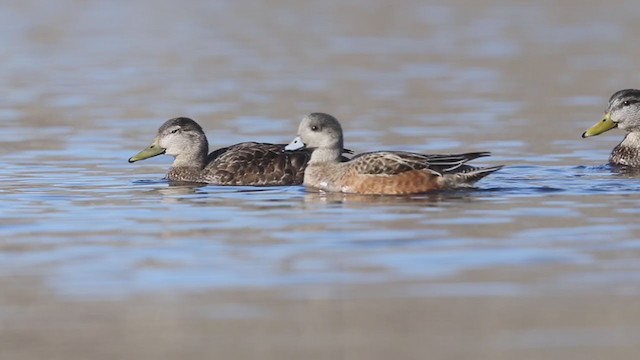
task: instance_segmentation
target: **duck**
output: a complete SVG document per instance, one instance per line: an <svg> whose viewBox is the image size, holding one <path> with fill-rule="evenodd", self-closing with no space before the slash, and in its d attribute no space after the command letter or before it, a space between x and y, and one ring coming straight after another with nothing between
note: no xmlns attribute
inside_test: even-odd
<svg viewBox="0 0 640 360"><path fill-rule="evenodd" d="M635 168L640 167L640 90L634 89L624 89L614 93L609 100L608 105L603 118L587 130L583 132L582 138L592 137L603 133L615 128L618 128L626 132L626 136L612 151L609 158L609 164Z"/></svg>
<svg viewBox="0 0 640 360"><path fill-rule="evenodd" d="M425 154L401 151L378 151L361 153L344 162L339 161L343 146L343 133L341 125L335 117L325 113L313 113L304 117L300 123L297 135L285 149L289 151L311 150L311 157L306 168L303 181L304 186L324 192L336 192L369 195L406 195L424 193L439 190L445 190L472 186L475 182L496 171L500 170L503 166L483 167L473 167L465 164L470 161L482 157L489 156L490 152L474 152L458 154Z"/></svg>
<svg viewBox="0 0 640 360"><path fill-rule="evenodd" d="M303 183L304 171L312 153L304 149L293 151L284 151L285 144L277 144L253 142L245 142L221 148L209 153L209 144L206 136L201 126L195 121L187 117L178 117L166 121L160 127L153 142L145 149L128 159L129 164L163 154L173 156L174 160L165 178L172 182L202 183L219 185L256 186L298 185Z"/></svg>

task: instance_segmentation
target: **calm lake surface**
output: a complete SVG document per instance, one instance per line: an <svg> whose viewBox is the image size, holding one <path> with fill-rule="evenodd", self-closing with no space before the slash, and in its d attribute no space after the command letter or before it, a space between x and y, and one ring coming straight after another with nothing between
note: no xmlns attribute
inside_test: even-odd
<svg viewBox="0 0 640 360"><path fill-rule="evenodd" d="M0 104L0 198L0 359L491 359L629 359L640 353L640 175L619 172L605 165L610 151L624 135L619 129L585 141L579 134L599 119L610 95L618 89L640 86L639 7L636 1L583 2L467 1L233 1L25 1L1 5ZM302 116L315 111L331 113L343 122L346 146L358 152L387 149L432 152L492 151L493 157L476 160L477 165L507 165L502 171L480 181L474 189L406 197L345 196L306 192L302 186L271 187L170 186L163 178L171 159L162 156L131 165L126 159L149 144L161 122L176 116L191 116L203 126L214 148L248 140L289 143Z"/></svg>

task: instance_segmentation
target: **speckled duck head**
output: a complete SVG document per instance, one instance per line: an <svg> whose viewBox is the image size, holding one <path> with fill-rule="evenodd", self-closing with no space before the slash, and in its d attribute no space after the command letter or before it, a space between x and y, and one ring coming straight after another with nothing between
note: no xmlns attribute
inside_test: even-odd
<svg viewBox="0 0 640 360"><path fill-rule="evenodd" d="M203 130L194 120L184 117L179 117L167 121L159 128L156 136L152 144L128 160L131 163L153 157L162 154L166 154L175 157L172 167L197 167L202 168L205 166L208 152L208 142Z"/></svg>
<svg viewBox="0 0 640 360"><path fill-rule="evenodd" d="M322 113L313 113L304 117L299 126L297 135L291 143L284 148L287 150L295 150L303 148L307 148L313 151L311 156L310 163L328 161L339 161L343 150L343 134L341 126L337 119L328 114Z"/></svg>
<svg viewBox="0 0 640 360"><path fill-rule="evenodd" d="M612 95L610 99L604 116L601 120L585 131L582 135L583 138L595 136L617 127L629 133L634 132L640 132L640 90L632 89L625 89L617 92Z"/></svg>

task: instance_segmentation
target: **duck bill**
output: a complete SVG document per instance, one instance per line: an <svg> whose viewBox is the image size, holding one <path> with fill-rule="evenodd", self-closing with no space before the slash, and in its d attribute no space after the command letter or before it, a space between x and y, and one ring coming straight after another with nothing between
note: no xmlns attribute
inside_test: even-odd
<svg viewBox="0 0 640 360"><path fill-rule="evenodd" d="M301 140L300 136L298 136L292 140L292 142L285 146L284 150L291 151L301 149L305 147L305 145L303 141Z"/></svg>
<svg viewBox="0 0 640 360"><path fill-rule="evenodd" d="M609 112L604 117L604 118L585 131L582 135L583 138L599 135L600 134L617 127L619 125L613 121Z"/></svg>
<svg viewBox="0 0 640 360"><path fill-rule="evenodd" d="M167 150L159 146L155 140L151 145L146 148L130 158L129 158L128 162L131 163L141 160L147 159L156 156L166 153L164 152Z"/></svg>

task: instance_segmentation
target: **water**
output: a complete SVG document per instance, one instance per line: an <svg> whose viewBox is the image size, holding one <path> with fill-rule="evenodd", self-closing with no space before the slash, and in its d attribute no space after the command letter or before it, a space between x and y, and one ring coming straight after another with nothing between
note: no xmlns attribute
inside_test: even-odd
<svg viewBox="0 0 640 360"><path fill-rule="evenodd" d="M617 130L585 141L579 134L598 120L611 92L639 83L635 64L640 52L634 43L640 8L632 1L613 1L602 5L571 1L560 4L488 1L476 2L368 1L338 2L138 2L28 1L1 7L0 38L6 50L0 57L1 106L0 213L0 359L152 359L199 358L339 359L440 358L509 359L559 358L572 359L629 358L638 353L640 226L637 222L640 176L604 165L610 151L623 135ZM480 181L475 189L402 197L358 196L307 192L301 187L171 186L162 179L171 159L160 157L129 165L126 160L149 143L159 125L172 116L190 116L202 124L214 148L249 140L285 143L293 139L300 117L315 110L331 113L343 122L346 146L357 152L382 149L436 152L492 151L494 156L477 160L480 165L506 164L505 169Z"/></svg>

